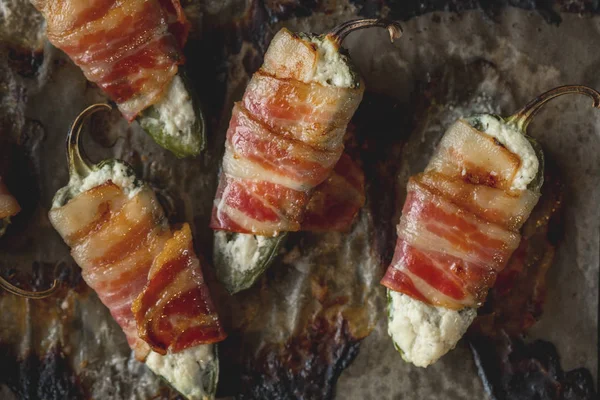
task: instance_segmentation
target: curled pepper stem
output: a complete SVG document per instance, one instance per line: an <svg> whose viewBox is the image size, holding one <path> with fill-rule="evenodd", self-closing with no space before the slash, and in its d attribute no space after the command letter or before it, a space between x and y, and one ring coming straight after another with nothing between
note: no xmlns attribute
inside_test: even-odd
<svg viewBox="0 0 600 400"><path fill-rule="evenodd" d="M552 89L540 95L531 101L515 114L507 118L506 122L515 124L524 133L527 127L534 117L547 102L557 97L567 94L579 94L586 95L592 98L593 102L593 107L600 109L600 93L597 91L589 87L581 85L567 85Z"/></svg>
<svg viewBox="0 0 600 400"><path fill-rule="evenodd" d="M0 287L11 294L30 299L41 299L49 297L55 293L59 289L60 285L60 280L57 278L55 278L52 285L49 289L42 291L30 291L22 289L12 284L2 277L0 275ZM56 275L56 269L55 271L55 277Z"/></svg>
<svg viewBox="0 0 600 400"><path fill-rule="evenodd" d="M401 25L397 22L384 19L358 19L345 22L332 29L328 35L334 39L339 46L348 34L357 30L375 27L387 28L392 44L396 38L397 39L401 37L403 31Z"/></svg>
<svg viewBox="0 0 600 400"><path fill-rule="evenodd" d="M81 147L79 139L83 124L86 118L96 112L102 110L111 110L112 108L109 104L99 103L90 106L79 114L73 123L68 133L66 142L67 152L67 159L69 167L69 172L71 176L76 176L80 178L84 178L92 172L92 164Z"/></svg>

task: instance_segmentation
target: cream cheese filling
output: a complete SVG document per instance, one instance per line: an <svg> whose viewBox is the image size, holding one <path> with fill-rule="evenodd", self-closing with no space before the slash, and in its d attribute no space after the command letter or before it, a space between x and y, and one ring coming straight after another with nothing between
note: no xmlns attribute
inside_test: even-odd
<svg viewBox="0 0 600 400"><path fill-rule="evenodd" d="M453 349L477 315L476 309L468 308L459 311L428 305L407 295L397 292L388 289L388 333L405 361L410 362L419 367L426 367L435 362L446 353Z"/></svg>
<svg viewBox="0 0 600 400"><path fill-rule="evenodd" d="M193 108L193 102L189 93L186 88L182 79L179 75L175 75L165 94L161 100L154 105L154 109L158 112L159 119L154 121L158 124L163 124L162 128L162 132L168 136L173 137L177 137L179 142L184 146L193 146L196 139L194 136L194 128L196 120L196 115Z"/></svg>
<svg viewBox="0 0 600 400"><path fill-rule="evenodd" d="M332 86L340 88L348 88L355 87L357 83L357 76L348 57L341 52L338 44L329 36L319 36L300 34L303 39L309 41L315 45L317 53L316 64L312 81L325 86Z"/></svg>
<svg viewBox="0 0 600 400"><path fill-rule="evenodd" d="M163 377L174 388L189 400L198 400L213 399L218 377L218 363L214 345L201 345L189 348L176 353L169 353L163 356L153 351L147 357L145 363L154 373Z"/></svg>
<svg viewBox="0 0 600 400"><path fill-rule="evenodd" d="M52 206L53 209L63 206L68 199L76 196L81 193L110 181L120 187L129 198L133 198L141 189L143 186L129 166L124 163L117 160L111 160L103 165L98 169L91 171L86 177L82 178L75 174L71 175L68 185L60 189L54 198Z"/></svg>
<svg viewBox="0 0 600 400"><path fill-rule="evenodd" d="M481 126L477 128L488 135L493 137L511 152L519 157L521 161L520 167L511 185L511 189L516 190L526 190L528 186L536 177L539 169L539 162L536 153L531 144L520 130L514 124L506 123L491 115L483 114L466 119L472 126L476 120Z"/></svg>

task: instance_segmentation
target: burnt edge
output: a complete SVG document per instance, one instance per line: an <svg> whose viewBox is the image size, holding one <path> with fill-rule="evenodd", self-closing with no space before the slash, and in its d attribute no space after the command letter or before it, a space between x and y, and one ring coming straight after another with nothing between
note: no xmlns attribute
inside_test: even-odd
<svg viewBox="0 0 600 400"><path fill-rule="evenodd" d="M60 346L53 347L45 355L39 355L31 351L23 359L13 352L15 347L0 343L0 384L6 385L19 399L28 400L44 399L49 400L59 400L68 399L72 400L85 399L86 395L79 379L73 370L67 357Z"/></svg>

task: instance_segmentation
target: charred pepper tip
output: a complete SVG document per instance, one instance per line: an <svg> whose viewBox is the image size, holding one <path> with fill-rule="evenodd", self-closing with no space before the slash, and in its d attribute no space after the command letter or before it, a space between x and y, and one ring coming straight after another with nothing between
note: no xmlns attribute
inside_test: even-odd
<svg viewBox="0 0 600 400"><path fill-rule="evenodd" d="M111 110L112 108L109 104L103 103L98 103L88 107L77 116L70 129L67 136L66 146L67 148L67 160L69 167L69 172L71 176L76 176L83 178L90 174L92 170L92 164L80 145L79 140L80 135L83 125L83 123L87 117L100 110Z"/></svg>
<svg viewBox="0 0 600 400"><path fill-rule="evenodd" d="M586 95L592 98L593 102L593 107L600 109L600 93L594 89L583 85L565 85L550 90L538 96L527 104L520 110L510 117L506 119L507 122L515 124L523 133L533 118L547 102L557 97L567 94L579 94Z"/></svg>
<svg viewBox="0 0 600 400"><path fill-rule="evenodd" d="M358 19L345 22L332 29L328 35L334 38L339 45L349 33L357 30L375 27L379 27L387 29L392 43L397 39L401 37L403 31L401 26L398 22L385 19L365 18L367 19Z"/></svg>

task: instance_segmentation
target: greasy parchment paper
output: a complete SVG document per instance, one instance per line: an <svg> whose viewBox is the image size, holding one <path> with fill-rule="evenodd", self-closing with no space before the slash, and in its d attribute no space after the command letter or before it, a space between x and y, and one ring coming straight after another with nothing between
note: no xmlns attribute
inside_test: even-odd
<svg viewBox="0 0 600 400"><path fill-rule="evenodd" d="M429 13L404 22L405 36L391 46L382 31L362 31L349 36L345 44L364 77L369 91L356 123L369 185L367 206L350 234L296 234L288 243L285 251L256 289L231 299L216 284L210 287L232 336L222 347L222 394L236 394L238 379L244 370L243 384L252 385L261 378L247 376L253 359L276 352L268 343L281 343L292 337L321 344L348 336L355 338L326 356L340 361L333 370L304 367L309 380L324 379L328 384L357 353L355 360L341 373L335 390L336 398L473 399L486 398L470 352L464 342L428 370L404 364L387 337L383 293L378 281L390 261L394 243L393 228L398 219L408 177L422 169L445 128L456 118L475 112L495 112L507 115L544 90L563 84L580 83L600 89L600 18L561 13L562 24L550 25L537 12L505 7L491 20L480 11ZM95 161L111 156L127 160L157 189L173 222L191 221L197 249L206 258L205 272L211 280L212 234L208 226L224 135L232 103L240 98L250 73L260 65L262 42L283 25L297 30L324 31L338 22L356 16L356 7L342 2L309 16L264 19L261 9L253 3L208 1L188 4L187 11L195 27L187 48L189 73L204 103L210 126L208 151L196 160L178 160L154 144L136 124L128 125L117 112L93 119L83 144ZM15 194L31 203L0 243L0 273L15 273L18 281L47 285L54 266L74 267L68 251L45 217L54 192L68 181L63 139L72 120L86 105L106 99L64 55L44 41L39 33L40 21L25 2L0 0L0 126L2 138L20 142L17 163L30 171L22 175L33 183L18 182ZM169 397L169 389L131 356L123 334L94 294L71 271L68 289L50 301L31 302L0 293L0 376L0 399L16 397L9 388L14 377L37 383L24 398L76 398L82 396L123 399ZM564 97L548 105L528 130L559 165L565 186L565 232L547 281L547 301L543 316L530 332L530 338L546 338L557 346L565 370L586 366L598 378L598 270L600 211L600 112L591 109L588 98ZM457 76L435 118L411 114L422 87L441 73ZM352 323L302 336L310 321L338 321L338 314ZM275 391L263 383L263 389L248 391L256 397L275 397ZM482 73L460 73L473 64L486 65ZM317 391L299 390L309 398L320 398ZM231 361L243 347L245 361ZM295 379L278 372L275 380ZM352 344L373 330L360 346ZM308 352L321 353L320 346L309 347ZM377 141L388 146L377 150ZM274 363L273 370L287 367Z"/></svg>

